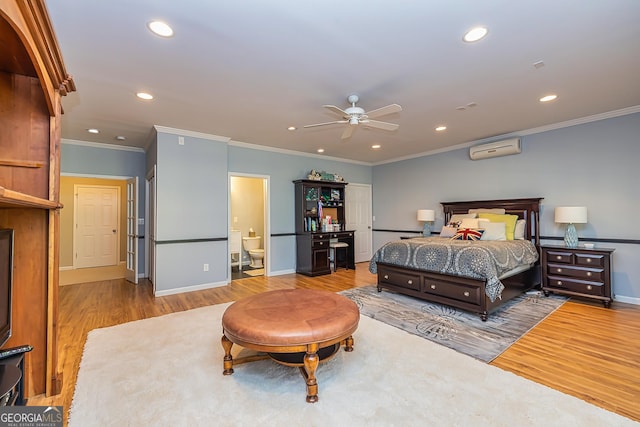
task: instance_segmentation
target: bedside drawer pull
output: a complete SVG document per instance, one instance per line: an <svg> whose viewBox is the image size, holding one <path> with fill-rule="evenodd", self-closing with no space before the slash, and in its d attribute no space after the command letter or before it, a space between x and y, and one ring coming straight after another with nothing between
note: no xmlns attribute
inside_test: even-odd
<svg viewBox="0 0 640 427"><path fill-rule="evenodd" d="M585 274L589 277L592 276L592 272L588 272Z"/></svg>
<svg viewBox="0 0 640 427"><path fill-rule="evenodd" d="M562 258L563 257L559 255L555 257L557 258L555 259L561 260Z"/></svg>
<svg viewBox="0 0 640 427"><path fill-rule="evenodd" d="M388 275L384 275L384 279L387 280L389 279L389 276Z"/></svg>
<svg viewBox="0 0 640 427"><path fill-rule="evenodd" d="M325 243L323 242L319 242L319 245L323 245Z"/></svg>
<svg viewBox="0 0 640 427"><path fill-rule="evenodd" d="M593 262L592 261L592 259L590 258L586 258L586 262L589 263Z"/></svg>
<svg viewBox="0 0 640 427"><path fill-rule="evenodd" d="M563 282L559 280L555 283L559 286L562 286L563 284Z"/></svg>
<svg viewBox="0 0 640 427"><path fill-rule="evenodd" d="M561 268L557 268L556 271L558 273L562 273L562 269Z"/></svg>
<svg viewBox="0 0 640 427"><path fill-rule="evenodd" d="M412 285L413 283L413 281L412 280L408 280L407 283L407 284Z"/></svg>
<svg viewBox="0 0 640 427"><path fill-rule="evenodd" d="M430 284L430 288L433 290L437 289L436 288L436 285L432 284L431 286Z"/></svg>
<svg viewBox="0 0 640 427"><path fill-rule="evenodd" d="M588 290L592 290L592 286L591 285L587 285L586 288Z"/></svg>
<svg viewBox="0 0 640 427"><path fill-rule="evenodd" d="M466 291L462 294L466 297L469 297L470 293L467 291Z"/></svg>

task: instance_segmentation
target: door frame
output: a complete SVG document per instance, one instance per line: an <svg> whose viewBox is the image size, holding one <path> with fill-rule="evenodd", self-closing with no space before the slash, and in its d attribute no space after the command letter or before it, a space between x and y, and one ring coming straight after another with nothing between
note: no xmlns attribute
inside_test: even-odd
<svg viewBox="0 0 640 427"><path fill-rule="evenodd" d="M139 185L138 176L126 180L126 186L127 196L126 201L127 205L126 210L127 219L126 242L126 259L125 263L126 271L126 280L138 285L139 263L139 244L138 240L139 236L139 226L138 222L139 212L138 199Z"/></svg>
<svg viewBox="0 0 640 427"><path fill-rule="evenodd" d="M270 276L271 268L271 243L270 220L270 175L253 174L236 172L228 172L228 209L227 216L228 220L227 233L227 265L228 269L227 276L227 283L231 282L230 244L229 234L233 224L231 213L231 177L238 177L262 179L263 184L264 212L263 224L264 230L264 245L265 256L263 260L265 277Z"/></svg>
<svg viewBox="0 0 640 427"><path fill-rule="evenodd" d="M360 230L356 231L356 236L354 239L354 260L356 263L361 262L368 262L373 254L373 248L372 211L373 204L372 199L372 185L370 184L349 183L345 188L345 200L349 200L346 193L352 189L358 187L356 188L368 189L368 195L369 203L368 207L369 214L366 233L368 234L368 239L370 246L368 249L369 259L357 259L359 253L357 246L357 236L362 233ZM348 208L345 214L345 221L348 225L351 217Z"/></svg>

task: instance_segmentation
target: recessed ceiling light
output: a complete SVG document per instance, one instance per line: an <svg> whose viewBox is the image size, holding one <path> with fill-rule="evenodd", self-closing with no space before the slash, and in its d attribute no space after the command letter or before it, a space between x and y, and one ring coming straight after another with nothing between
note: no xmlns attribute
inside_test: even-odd
<svg viewBox="0 0 640 427"><path fill-rule="evenodd" d="M381 145L379 144L374 144L376 145L372 145L371 148L374 149L380 149L381 147Z"/></svg>
<svg viewBox="0 0 640 427"><path fill-rule="evenodd" d="M150 94L145 92L139 92L135 95L139 98L145 100L151 100L154 98L153 95Z"/></svg>
<svg viewBox="0 0 640 427"><path fill-rule="evenodd" d="M320 153L324 153L325 150L321 148L320 148L316 150L318 151L316 152Z"/></svg>
<svg viewBox="0 0 640 427"><path fill-rule="evenodd" d="M291 131L298 129L294 126L289 126L287 129L290 131Z"/></svg>
<svg viewBox="0 0 640 427"><path fill-rule="evenodd" d="M553 94L548 95L544 96L538 100L541 102L549 102L554 100L557 99L557 95Z"/></svg>
<svg viewBox="0 0 640 427"><path fill-rule="evenodd" d="M119 141L123 141L127 139L126 138L125 136L116 136L115 139Z"/></svg>
<svg viewBox="0 0 640 427"><path fill-rule="evenodd" d="M99 130L94 128L89 128L91 129L87 129L88 132L94 134L98 134L99 132Z"/></svg>
<svg viewBox="0 0 640 427"><path fill-rule="evenodd" d="M164 22L160 21L152 21L147 24L148 27L153 33L162 37L170 37L174 34L173 30L169 25Z"/></svg>
<svg viewBox="0 0 640 427"><path fill-rule="evenodd" d="M438 126L434 129L438 132L441 132L447 129L447 127L443 125L439 125L441 126Z"/></svg>
<svg viewBox="0 0 640 427"><path fill-rule="evenodd" d="M478 27L473 28L464 34L463 39L463 41L468 42L474 42L478 41L486 36L488 32L487 28L480 26Z"/></svg>

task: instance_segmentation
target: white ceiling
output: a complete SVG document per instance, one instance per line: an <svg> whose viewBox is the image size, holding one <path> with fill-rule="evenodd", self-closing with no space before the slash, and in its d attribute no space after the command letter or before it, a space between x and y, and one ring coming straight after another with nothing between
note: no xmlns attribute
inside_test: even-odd
<svg viewBox="0 0 640 427"><path fill-rule="evenodd" d="M46 2L68 71L74 78L78 90L63 98L62 138L111 144L145 147L153 125L223 136L235 141L312 153L324 147L324 155L375 164L481 140L486 140L605 113L640 111L640 0L438 0L357 0L345 1L256 0L230 1L180 0L58 0ZM377 119L400 124L396 132L359 128L351 139L342 142L343 124L304 129L303 125L335 120L321 105L332 104L347 109L347 96L353 93L360 95L359 106L369 111L396 102L404 111ZM172 26L176 35L165 40L151 33L145 25L153 19L162 19ZM463 43L463 32L479 24L489 28L488 36L476 44ZM155 94L154 101L141 101L134 96L139 90ZM549 93L557 93L558 100L543 105L537 99ZM449 128L444 133L435 133L434 128L442 123ZM87 133L88 127L100 129L98 136ZM371 150L371 144L381 144L381 150ZM472 102L478 105L458 111ZM127 138L124 142L114 139L119 135ZM532 65L543 60L543 68Z"/></svg>

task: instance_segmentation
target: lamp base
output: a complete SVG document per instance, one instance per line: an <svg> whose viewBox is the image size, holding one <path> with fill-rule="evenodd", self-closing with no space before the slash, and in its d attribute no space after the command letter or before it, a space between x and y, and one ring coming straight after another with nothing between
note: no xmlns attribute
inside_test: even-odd
<svg viewBox="0 0 640 427"><path fill-rule="evenodd" d="M424 238L425 237L431 236L431 230L429 222L424 222L423 230L422 234Z"/></svg>
<svg viewBox="0 0 640 427"><path fill-rule="evenodd" d="M575 226L571 223L569 223L566 228L564 239L565 246L568 248L577 248L578 244L578 237L577 232Z"/></svg>

